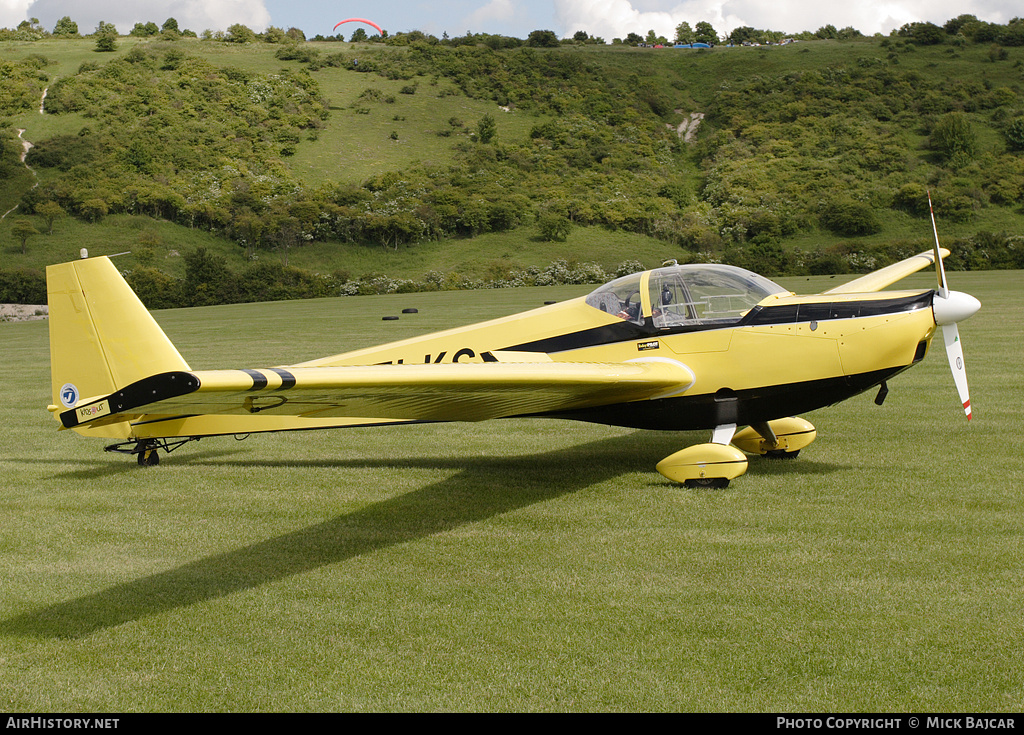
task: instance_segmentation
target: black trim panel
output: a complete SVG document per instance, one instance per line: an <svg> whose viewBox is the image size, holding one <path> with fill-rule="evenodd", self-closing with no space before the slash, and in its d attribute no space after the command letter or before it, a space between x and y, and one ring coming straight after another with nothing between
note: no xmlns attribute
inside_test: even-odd
<svg viewBox="0 0 1024 735"><path fill-rule="evenodd" d="M661 329L654 328L649 317L642 326L629 321L592 328L507 347L501 349L513 351L555 353L612 343L646 339L657 336L742 327L844 319L902 313L931 307L934 291L926 291L919 294L894 298L831 302L827 301L773 306L755 306L741 320L726 322L710 321Z"/></svg>
<svg viewBox="0 0 1024 735"><path fill-rule="evenodd" d="M931 307L934 292L928 291L910 296L886 299L875 299L855 301L821 302L802 304L787 304L776 306L755 306L736 326L756 326L865 317L908 312Z"/></svg>
<svg viewBox="0 0 1024 735"><path fill-rule="evenodd" d="M101 399L64 411L60 414L61 424L67 428L89 423L78 421L78 410L108 402L109 408L99 418L129 411L134 408L192 393L200 387L200 380L190 372L169 372L151 376L131 384Z"/></svg>
<svg viewBox="0 0 1024 735"><path fill-rule="evenodd" d="M535 341L502 348L502 350L532 352L553 353L599 345L648 338L654 331L649 324L639 325L629 321L623 321L617 324L609 324L572 333L563 334Z"/></svg>
<svg viewBox="0 0 1024 735"><path fill-rule="evenodd" d="M642 429L685 431L707 429L730 423L745 425L805 413L840 402L869 389L905 370L906 366L885 369L857 375L741 390L729 393L707 394L633 402L555 413L535 414L543 417L567 419Z"/></svg>

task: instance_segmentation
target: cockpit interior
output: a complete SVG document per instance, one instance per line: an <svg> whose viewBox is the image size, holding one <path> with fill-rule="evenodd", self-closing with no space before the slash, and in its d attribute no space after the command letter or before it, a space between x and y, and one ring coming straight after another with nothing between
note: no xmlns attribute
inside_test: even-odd
<svg viewBox="0 0 1024 735"><path fill-rule="evenodd" d="M618 278L591 292L585 300L588 305L638 325L649 325L658 330L686 328L711 328L738 323L748 311L769 295L789 292L770 280L745 269L721 264L701 264L697 265L671 265Z"/></svg>

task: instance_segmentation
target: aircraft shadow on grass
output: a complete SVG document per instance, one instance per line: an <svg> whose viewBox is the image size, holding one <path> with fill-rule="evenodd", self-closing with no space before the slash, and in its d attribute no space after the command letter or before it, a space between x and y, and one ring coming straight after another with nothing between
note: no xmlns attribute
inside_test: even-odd
<svg viewBox="0 0 1024 735"><path fill-rule="evenodd" d="M52 638L78 638L126 623L257 587L380 549L428 537L564 495L613 479L631 467L648 467L652 457L661 457L667 444L678 443L678 435L640 432L535 455L507 457L428 457L391 460L348 460L316 462L316 466L401 468L448 466L461 469L456 475L412 492L375 503L315 525L231 551L191 562L170 570L120 584L98 592L22 614L0 622L0 635ZM795 472L821 474L839 469L826 463L771 462L780 477ZM666 491L716 493L721 491L684 489L666 483L659 477L655 484ZM271 465L295 465L284 460ZM202 462L220 461L192 456ZM270 466L258 460L250 464Z"/></svg>
<svg viewBox="0 0 1024 735"><path fill-rule="evenodd" d="M85 480L94 480L123 475L129 475L138 470L132 465L115 462L111 462L105 458L74 461L66 458L56 458L18 457L17 462L24 464L53 465L62 469L54 473L46 479ZM211 462L217 459L239 454L243 454L248 450L242 449L229 449L227 450L212 450L192 453L189 458L189 464L193 465L203 461ZM75 469L67 469L70 463L78 465Z"/></svg>

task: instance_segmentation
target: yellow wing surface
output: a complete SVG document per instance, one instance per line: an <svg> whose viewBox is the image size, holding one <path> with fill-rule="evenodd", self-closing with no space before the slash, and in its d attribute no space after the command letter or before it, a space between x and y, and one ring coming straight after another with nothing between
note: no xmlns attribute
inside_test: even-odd
<svg viewBox="0 0 1024 735"><path fill-rule="evenodd" d="M844 294L873 292L878 291L898 281L935 263L934 251L929 250L863 276L824 292L826 294ZM949 250L941 247L940 252L943 259L949 255Z"/></svg>
<svg viewBox="0 0 1024 735"><path fill-rule="evenodd" d="M131 421L143 416L249 415L288 416L317 419L352 417L414 421L474 421L654 398L683 391L693 383L693 374L681 363L665 360L609 364L544 362L530 363L478 363L435 365L393 365L311 368L274 368L255 370L224 370L164 373L151 376L110 394L62 412L60 418L66 428Z"/></svg>

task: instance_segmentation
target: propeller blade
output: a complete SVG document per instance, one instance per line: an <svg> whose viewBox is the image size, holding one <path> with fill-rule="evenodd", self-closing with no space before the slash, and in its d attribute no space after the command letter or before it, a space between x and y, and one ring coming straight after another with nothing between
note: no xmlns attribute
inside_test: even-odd
<svg viewBox="0 0 1024 735"><path fill-rule="evenodd" d="M927 192L929 207L935 242L934 252L937 278L937 293L942 298L946 298L948 294L948 289L940 247L935 218L930 195L930 191Z"/></svg>
<svg viewBox="0 0 1024 735"><path fill-rule="evenodd" d="M950 367L959 396L968 420L972 419L972 413L963 355L957 324L955 322L942 325L943 338Z"/></svg>
<svg viewBox="0 0 1024 735"><path fill-rule="evenodd" d="M964 358L957 323L973 315L980 307L980 302L971 295L949 290L944 269L930 191L927 191L928 201L935 242L934 250L937 280L938 284L933 301L933 311L936 325L941 327L949 364L959 396L968 420L972 418L969 391L964 364Z"/></svg>

